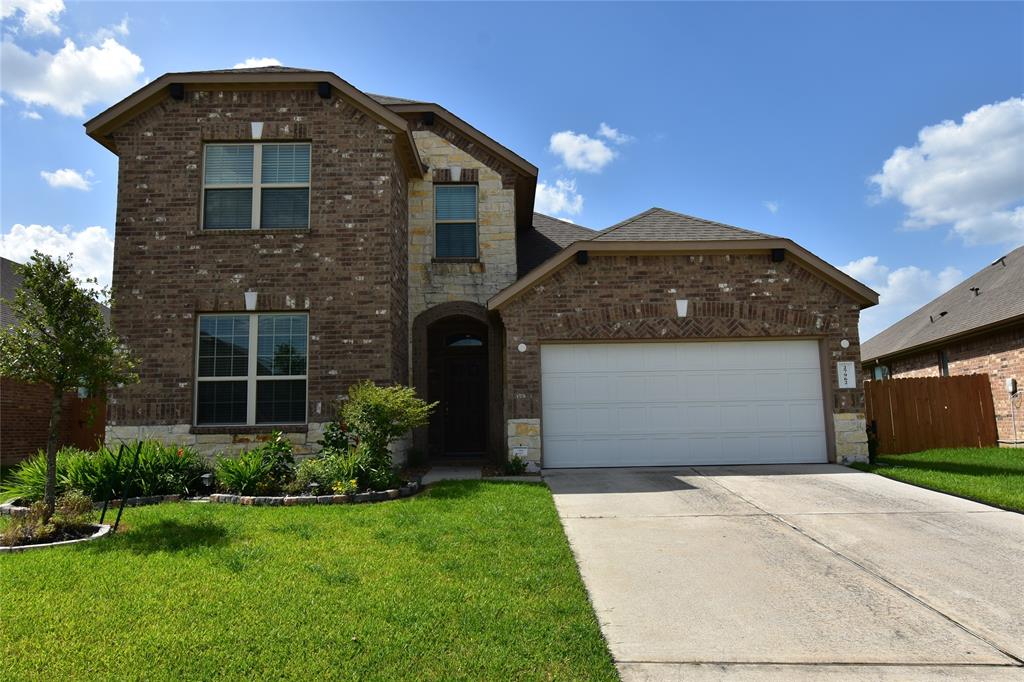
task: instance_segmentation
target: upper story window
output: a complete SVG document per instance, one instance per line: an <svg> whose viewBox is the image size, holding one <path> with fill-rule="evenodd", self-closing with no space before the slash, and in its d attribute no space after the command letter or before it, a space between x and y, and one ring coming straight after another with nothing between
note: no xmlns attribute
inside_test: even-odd
<svg viewBox="0 0 1024 682"><path fill-rule="evenodd" d="M310 147L308 143L235 143L229 144L209 144L205 145L203 201L203 230L284 229L301 229L309 227Z"/></svg>
<svg viewBox="0 0 1024 682"><path fill-rule="evenodd" d="M448 258L471 259L478 257L477 229L477 199L478 189L476 185L435 185L435 257L442 259Z"/></svg>
<svg viewBox="0 0 1024 682"><path fill-rule="evenodd" d="M199 316L196 376L196 409L195 424L200 425L242 425L304 423L306 419L307 369L307 338L308 318L306 314L204 314Z"/></svg>

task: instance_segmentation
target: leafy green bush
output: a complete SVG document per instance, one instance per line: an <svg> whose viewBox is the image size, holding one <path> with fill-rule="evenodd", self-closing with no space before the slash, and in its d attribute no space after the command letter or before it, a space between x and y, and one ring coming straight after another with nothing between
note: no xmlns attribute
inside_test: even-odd
<svg viewBox="0 0 1024 682"><path fill-rule="evenodd" d="M321 495L330 492L337 494L346 494L370 487L366 466L369 462L365 447L357 446L342 450L326 450L319 456L307 459L300 463L296 472L296 481L304 492L308 491L310 484L316 483L316 489Z"/></svg>
<svg viewBox="0 0 1024 682"><path fill-rule="evenodd" d="M505 474L510 475L517 476L525 473L527 469L527 464L526 460L520 457L513 455L507 461L505 465Z"/></svg>
<svg viewBox="0 0 1024 682"><path fill-rule="evenodd" d="M425 425L437 403L429 403L417 397L413 388L399 385L387 386L378 386L368 380L350 387L348 400L343 403L339 412L340 421L364 450L370 461L364 466L369 487L381 489L395 482L391 455L389 445L412 429Z"/></svg>
<svg viewBox="0 0 1024 682"><path fill-rule="evenodd" d="M271 463L271 470L270 475L275 485L281 487L295 478L295 463L292 444L281 432L275 431L271 435L270 439L260 444L256 449L261 452L264 458Z"/></svg>
<svg viewBox="0 0 1024 682"><path fill-rule="evenodd" d="M331 421L324 428L323 435L321 439L317 441L323 450L332 450L336 451L347 450L349 447L349 435L342 425L335 421Z"/></svg>
<svg viewBox="0 0 1024 682"><path fill-rule="evenodd" d="M275 464L258 449L241 452L236 458L222 457L217 460L216 469L216 478L220 485L229 492L244 495L256 495L268 493L274 491L274 481L272 473Z"/></svg>
<svg viewBox="0 0 1024 682"><path fill-rule="evenodd" d="M203 458L190 448L165 445L157 441L144 441L140 450L138 466L134 476L131 475L135 449L139 443L126 443L124 454L118 463L116 448L103 447L94 453L70 447L63 448L57 452L57 495L76 489L94 500L104 500L123 496L129 477L128 494L132 496L144 496L170 494L188 494L196 489L201 476L210 469ZM12 472L0 490L0 499L19 498L28 501L42 500L46 478L46 466L45 453L41 452L24 462Z"/></svg>

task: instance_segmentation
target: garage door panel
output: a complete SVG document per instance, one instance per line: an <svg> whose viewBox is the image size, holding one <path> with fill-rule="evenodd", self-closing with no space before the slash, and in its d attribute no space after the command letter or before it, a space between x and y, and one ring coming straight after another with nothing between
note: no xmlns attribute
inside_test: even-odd
<svg viewBox="0 0 1024 682"><path fill-rule="evenodd" d="M818 345L816 341L782 341L626 343L545 345L541 347L544 460L547 467L819 462L827 460Z"/></svg>

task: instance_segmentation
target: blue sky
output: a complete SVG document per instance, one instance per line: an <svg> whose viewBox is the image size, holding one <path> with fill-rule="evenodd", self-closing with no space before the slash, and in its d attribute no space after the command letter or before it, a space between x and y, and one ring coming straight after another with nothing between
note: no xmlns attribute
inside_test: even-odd
<svg viewBox="0 0 1024 682"><path fill-rule="evenodd" d="M227 68L251 58L267 58L289 65L331 70L363 90L438 102L540 167L542 210L599 229L655 205L791 238L882 292L884 304L864 315L861 338L868 337L1024 241L1024 4L983 3L458 4L212 3L67 3L56 0L4 0L0 137L0 253L21 261L35 248L75 253L79 272L108 280L116 197L116 157L85 136L80 124L135 88L167 71Z"/></svg>

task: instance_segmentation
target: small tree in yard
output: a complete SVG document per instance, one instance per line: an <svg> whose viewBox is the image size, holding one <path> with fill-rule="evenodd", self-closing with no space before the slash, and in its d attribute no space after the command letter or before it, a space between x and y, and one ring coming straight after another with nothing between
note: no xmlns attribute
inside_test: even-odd
<svg viewBox="0 0 1024 682"><path fill-rule="evenodd" d="M350 387L348 400L342 404L340 411L341 421L349 432L357 436L360 445L366 448L372 458L391 466L389 447L391 443L412 429L425 425L437 403L428 403L417 397L414 389L406 386L378 386L370 381L364 381Z"/></svg>
<svg viewBox="0 0 1024 682"><path fill-rule="evenodd" d="M0 375L32 383L48 384L52 390L47 447L47 476L44 498L47 519L54 513L56 485L56 458L63 397L65 393L84 386L98 391L114 384L136 382L135 362L128 351L106 325L101 314L100 300L108 291L85 288L84 284L95 285L97 280L90 279L80 282L71 276L69 259L52 258L36 251L28 264L15 266L23 279L10 306L18 321L14 327L0 330Z"/></svg>

